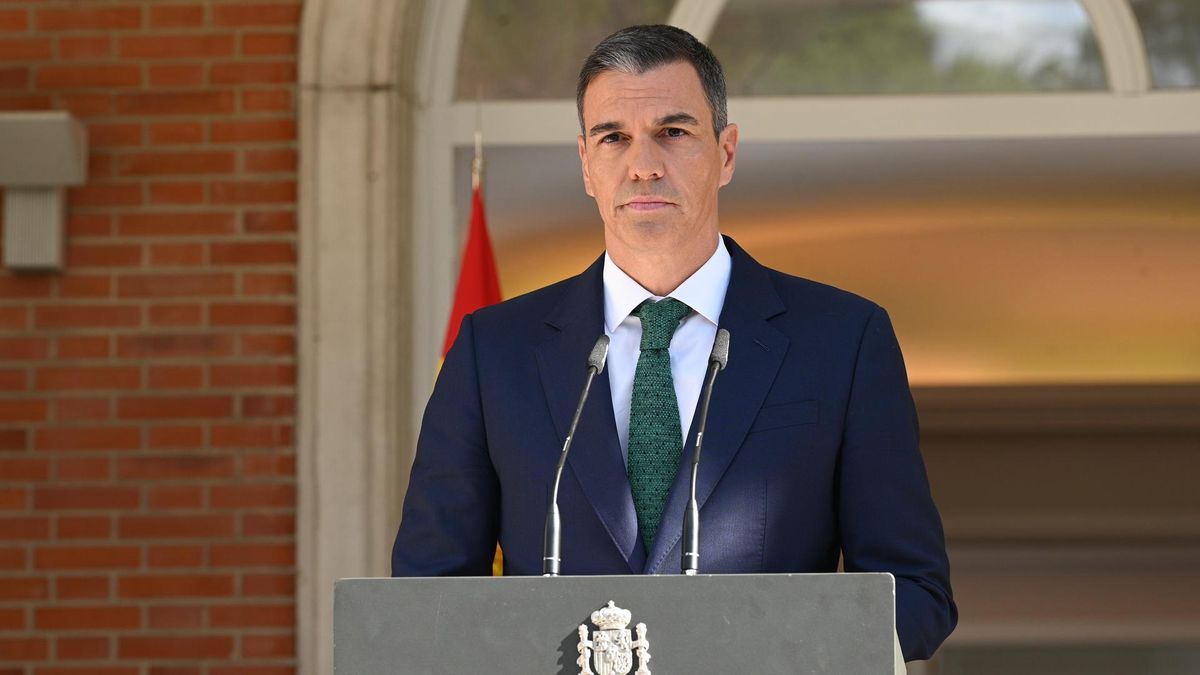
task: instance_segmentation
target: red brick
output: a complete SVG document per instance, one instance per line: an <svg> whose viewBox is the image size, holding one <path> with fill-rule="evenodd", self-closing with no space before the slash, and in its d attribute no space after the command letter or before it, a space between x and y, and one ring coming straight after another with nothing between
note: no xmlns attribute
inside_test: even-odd
<svg viewBox="0 0 1200 675"><path fill-rule="evenodd" d="M67 247L66 256L68 267L99 266L103 267L116 266L139 266L142 261L142 247L137 244L74 244Z"/></svg>
<svg viewBox="0 0 1200 675"><path fill-rule="evenodd" d="M79 660L106 659L110 653L110 639L106 637L58 637L55 642L55 656L61 660ZM263 645L264 650L270 645Z"/></svg>
<svg viewBox="0 0 1200 675"><path fill-rule="evenodd" d="M198 144L204 141L204 125L197 122L180 122L178 123L164 123L152 124L149 128L150 142L157 145L176 144Z"/></svg>
<svg viewBox="0 0 1200 675"><path fill-rule="evenodd" d="M214 567L290 567L295 565L295 552L293 543L281 544L256 544L240 543L231 545L212 545L210 552L210 564Z"/></svg>
<svg viewBox="0 0 1200 675"><path fill-rule="evenodd" d="M199 266L205 263L205 249L203 245L197 244L154 244L149 247L151 265L158 267L183 266Z"/></svg>
<svg viewBox="0 0 1200 675"><path fill-rule="evenodd" d="M49 588L48 581L44 578L37 577L31 578L25 578L6 576L0 579L0 601L42 600L49 597Z"/></svg>
<svg viewBox="0 0 1200 675"><path fill-rule="evenodd" d="M203 306L198 304L168 304L164 305L153 305L149 307L149 318L151 326L165 326L169 327L192 326L200 326L203 322Z"/></svg>
<svg viewBox="0 0 1200 675"><path fill-rule="evenodd" d="M149 456L127 457L118 459L117 471L119 479L146 481L178 479L219 478L231 477L234 473L234 458L226 456L203 456L172 455L168 456Z"/></svg>
<svg viewBox="0 0 1200 675"><path fill-rule="evenodd" d="M108 569L137 568L140 563L140 550L133 546L93 546L91 547L72 547L40 548L34 552L34 566L39 569Z"/></svg>
<svg viewBox="0 0 1200 675"><path fill-rule="evenodd" d="M149 447L156 449L189 449L196 448L203 444L203 428L194 426L167 426L163 427L150 427L149 432Z"/></svg>
<svg viewBox="0 0 1200 675"><path fill-rule="evenodd" d="M54 414L53 416L56 421L106 420L111 418L111 399L104 397L83 397L79 398L60 398L53 401Z"/></svg>
<svg viewBox="0 0 1200 675"><path fill-rule="evenodd" d="M267 514L255 513L247 513L242 516L242 535L246 537L271 536L290 536L295 534L296 523L294 515L290 513Z"/></svg>
<svg viewBox="0 0 1200 675"><path fill-rule="evenodd" d="M256 204L279 203L294 203L296 199L296 184L291 181L251 181L247 180L234 182L214 182L211 186L211 198L213 203L226 204Z"/></svg>
<svg viewBox="0 0 1200 675"><path fill-rule="evenodd" d="M184 33L178 34L166 34L157 32L151 35L139 35L122 37L119 47L119 56L126 59L180 58L195 57L206 58L232 56L234 49L234 36L227 33L205 34Z"/></svg>
<svg viewBox="0 0 1200 675"><path fill-rule="evenodd" d="M283 447L291 445L292 439L289 426L279 425L231 424L233 425L214 425L211 429L210 438L212 446L218 448L260 448Z"/></svg>
<svg viewBox="0 0 1200 675"><path fill-rule="evenodd" d="M202 628L204 624L205 610L204 606L181 606L170 605L166 606L153 606L149 607L148 619L149 627L153 629L195 629Z"/></svg>
<svg viewBox="0 0 1200 675"><path fill-rule="evenodd" d="M249 596L281 596L285 597L294 596L295 592L295 576L291 574L245 574L242 578L242 595Z"/></svg>
<svg viewBox="0 0 1200 675"><path fill-rule="evenodd" d="M233 113L235 106L233 93L228 91L159 91L146 93L122 93L116 96L115 109L117 113L129 115L156 115L185 114L189 115Z"/></svg>
<svg viewBox="0 0 1200 675"><path fill-rule="evenodd" d="M227 396L149 396L145 397L128 397L118 400L118 417L124 419L196 418L229 417L232 413L232 399Z"/></svg>
<svg viewBox="0 0 1200 675"><path fill-rule="evenodd" d="M291 326L295 324L296 318L294 305L288 304L254 303L214 303L210 308L209 319L212 326L265 326L278 325Z"/></svg>
<svg viewBox="0 0 1200 675"><path fill-rule="evenodd" d="M20 570L26 568L26 557L24 548L0 547L0 570ZM3 584L0 582L0 599L2 599L3 588Z"/></svg>
<svg viewBox="0 0 1200 675"><path fill-rule="evenodd" d="M243 666L215 666L210 669L208 675L295 675L295 671L294 667L286 665L247 665Z"/></svg>
<svg viewBox="0 0 1200 675"><path fill-rule="evenodd" d="M142 85L142 72L139 65L116 64L112 65L44 66L38 70L36 84L39 89L101 89L136 87Z"/></svg>
<svg viewBox="0 0 1200 675"><path fill-rule="evenodd" d="M58 296L66 298L102 298L111 296L111 279L107 276L86 275L62 276L58 281Z"/></svg>
<svg viewBox="0 0 1200 675"><path fill-rule="evenodd" d="M272 32L270 33L247 33L242 35L241 42L241 54L248 56L281 56L294 55L299 52L296 34L291 32Z"/></svg>
<svg viewBox="0 0 1200 675"><path fill-rule="evenodd" d="M127 29L142 27L142 15L140 7L91 7L83 6L70 8L42 8L37 11L37 26L40 31L96 30Z"/></svg>
<svg viewBox="0 0 1200 675"><path fill-rule="evenodd" d="M110 597L110 582L107 576L68 577L60 576L55 579L55 596L57 600L70 599L106 599Z"/></svg>
<svg viewBox="0 0 1200 675"><path fill-rule="evenodd" d="M75 630L98 629L105 631L141 628L140 609L135 606L86 606L68 607L57 606L35 608L35 627L40 630Z"/></svg>
<svg viewBox="0 0 1200 675"><path fill-rule="evenodd" d="M18 486L17 488L0 488L0 510L22 511L26 509L27 503L27 490Z"/></svg>
<svg viewBox="0 0 1200 675"><path fill-rule="evenodd" d="M0 68L0 90L22 90L27 88L31 79L30 69L25 67L8 67L4 68Z"/></svg>
<svg viewBox="0 0 1200 675"><path fill-rule="evenodd" d="M169 485L165 486L153 486L148 488L148 498L150 510L169 509L198 509L203 507L204 499L204 491L202 487L197 485Z"/></svg>
<svg viewBox="0 0 1200 675"><path fill-rule="evenodd" d="M110 124L92 124L88 126L88 133L89 143L94 147L120 147L139 146L142 141L142 125L135 123L112 123Z"/></svg>
<svg viewBox="0 0 1200 675"><path fill-rule="evenodd" d="M156 204L199 204L205 201L205 186L200 183L182 183L170 182L168 183L153 183L149 185L150 201Z"/></svg>
<svg viewBox="0 0 1200 675"><path fill-rule="evenodd" d="M50 520L46 517L14 517L8 518L0 517L0 540L11 542L18 540L43 540L50 537Z"/></svg>
<svg viewBox="0 0 1200 675"><path fill-rule="evenodd" d="M141 444L141 433L138 427L63 427L61 428L44 428L35 430L34 447L38 450L117 450L138 449Z"/></svg>
<svg viewBox="0 0 1200 675"><path fill-rule="evenodd" d="M111 216L107 214L72 213L68 215L67 228L69 237L85 237L106 236L111 234Z"/></svg>
<svg viewBox="0 0 1200 675"><path fill-rule="evenodd" d="M94 184L68 188L68 202L71 207L96 207L137 206L142 204L142 190L140 184ZM67 267L74 267L83 264L93 265L97 264L106 265L111 263L89 257L72 259L72 249L76 249L74 255L83 255L90 250L79 245L67 247ZM123 246L117 247L94 249L100 251L114 251L122 256L133 257L128 249L137 247ZM137 264L133 263L116 263L118 264Z"/></svg>
<svg viewBox="0 0 1200 675"><path fill-rule="evenodd" d="M0 95L0 111L17 111L50 110L55 108L54 101L50 96L36 95Z"/></svg>
<svg viewBox="0 0 1200 675"><path fill-rule="evenodd" d="M44 337L0 337L0 360L42 360L47 358L49 354L49 340Z"/></svg>
<svg viewBox="0 0 1200 675"><path fill-rule="evenodd" d="M241 642L241 654L243 658L253 659L285 658L294 656L296 652L295 638L291 633L278 635L243 635Z"/></svg>
<svg viewBox="0 0 1200 675"><path fill-rule="evenodd" d="M232 355L233 350L232 337L228 335L186 334L155 334L153 335L131 335L118 337L117 350L119 356L127 358L179 357L212 357Z"/></svg>
<svg viewBox="0 0 1200 675"><path fill-rule="evenodd" d="M296 230L295 213L290 211L270 212L262 212L250 211L243 216L243 229L248 233L269 233L292 232Z"/></svg>
<svg viewBox="0 0 1200 675"><path fill-rule="evenodd" d="M36 375L36 388L44 390L123 389L135 389L141 387L141 376L140 369L136 367L90 367L74 366L72 367L51 367L38 369Z"/></svg>
<svg viewBox="0 0 1200 675"><path fill-rule="evenodd" d="M20 457L8 458L0 457L0 476L6 481L44 481L49 479L49 463L46 459Z"/></svg>
<svg viewBox="0 0 1200 675"><path fill-rule="evenodd" d="M157 598L207 597L231 596L234 592L234 579L232 575L139 575L121 577L118 581L118 595L122 598L134 599Z"/></svg>
<svg viewBox="0 0 1200 675"><path fill-rule="evenodd" d="M18 38L16 39L0 39L0 62L49 60L52 56L52 44L49 38Z"/></svg>
<svg viewBox="0 0 1200 675"><path fill-rule="evenodd" d="M28 378L25 369L17 368L0 368L0 391L25 391L28 386Z"/></svg>
<svg viewBox="0 0 1200 675"><path fill-rule="evenodd" d="M77 517L59 516L57 520L56 535L57 539L106 539L111 537L112 527L111 518L107 516L95 516Z"/></svg>
<svg viewBox="0 0 1200 675"><path fill-rule="evenodd" d="M33 675L142 675L139 667L108 667L93 665L74 667L67 666L39 667Z"/></svg>
<svg viewBox="0 0 1200 675"><path fill-rule="evenodd" d="M241 355L251 356L295 355L295 338L290 335L242 335L241 340Z"/></svg>
<svg viewBox="0 0 1200 675"><path fill-rule="evenodd" d="M289 149L279 149L275 150L247 151L244 156L244 166L247 171L259 173L282 172L295 172L297 165L297 154L295 150Z"/></svg>
<svg viewBox="0 0 1200 675"><path fill-rule="evenodd" d="M248 454L242 456L242 474L247 477L290 477L295 476L295 456L274 453L256 455Z"/></svg>
<svg viewBox="0 0 1200 675"><path fill-rule="evenodd" d="M117 160L115 170L122 175L178 175L201 174L221 174L230 173L234 170L235 162L234 153L221 151L219 152L153 152L124 155Z"/></svg>
<svg viewBox="0 0 1200 675"><path fill-rule="evenodd" d="M203 369L198 366L152 366L149 373L149 387L157 389L162 388L200 388L203 384Z"/></svg>
<svg viewBox="0 0 1200 675"><path fill-rule="evenodd" d="M227 212L197 212L195 213L137 213L123 214L118 218L117 229L120 234L126 236L205 236L234 234L236 230L236 222L234 214Z"/></svg>
<svg viewBox="0 0 1200 675"><path fill-rule="evenodd" d="M148 552L148 565L152 568L166 568L199 567L204 564L204 548L200 546L150 546Z"/></svg>
<svg viewBox="0 0 1200 675"><path fill-rule="evenodd" d="M48 305L35 307L35 323L38 328L105 328L138 327L141 322L141 309L136 306L102 305L68 305L60 306Z"/></svg>
<svg viewBox="0 0 1200 675"><path fill-rule="evenodd" d="M241 108L243 112L293 111L293 97L290 89L253 89L241 92Z"/></svg>
<svg viewBox="0 0 1200 675"><path fill-rule="evenodd" d="M47 402L43 400L15 399L0 400L0 422L23 422L44 421L47 416Z"/></svg>
<svg viewBox="0 0 1200 675"><path fill-rule="evenodd" d="M295 384L295 368L290 364L250 364L246 365L214 365L209 367L210 387L256 387L289 386Z"/></svg>
<svg viewBox="0 0 1200 675"><path fill-rule="evenodd" d="M240 484L236 485L215 485L209 488L210 508L294 507L296 502L295 495L295 486L290 484Z"/></svg>
<svg viewBox="0 0 1200 675"><path fill-rule="evenodd" d="M222 5L214 8L214 24L221 26L294 26L298 24L300 19L300 5L292 3L240 3L228 5Z"/></svg>
<svg viewBox="0 0 1200 675"><path fill-rule="evenodd" d="M161 88L195 86L201 86L204 81L204 67L200 64L182 64L171 63L167 64L156 64L149 67L149 82L152 87Z"/></svg>
<svg viewBox="0 0 1200 675"><path fill-rule="evenodd" d="M295 611L293 605L233 605L229 606L214 606L210 608L209 617L210 626L215 627L293 627L295 623Z"/></svg>
<svg viewBox="0 0 1200 675"><path fill-rule="evenodd" d="M213 143L244 143L294 140L296 136L296 125L293 120L284 118L278 119L252 120L217 121L210 124L210 137Z"/></svg>
<svg viewBox="0 0 1200 675"><path fill-rule="evenodd" d="M295 412L295 396L283 395L249 395L242 398L241 412L244 417L293 417Z"/></svg>
<svg viewBox="0 0 1200 675"><path fill-rule="evenodd" d="M193 27L202 26L205 21L205 8L201 5L183 5L179 6L164 6L152 7L150 11L150 25L155 28L174 27Z"/></svg>
<svg viewBox="0 0 1200 675"><path fill-rule="evenodd" d="M61 37L58 42L58 49L59 57L63 59L98 60L110 57L113 53L111 37L102 35L74 37Z"/></svg>
<svg viewBox="0 0 1200 675"><path fill-rule="evenodd" d="M0 631L22 631L26 629L25 612L23 607L0 607Z"/></svg>
<svg viewBox="0 0 1200 675"><path fill-rule="evenodd" d="M0 637L0 662L9 661L41 661L47 659L49 652L49 644L47 639L39 637L24 637L8 638Z"/></svg>
<svg viewBox="0 0 1200 675"><path fill-rule="evenodd" d="M24 9L15 8L0 10L0 32L21 32L27 30L29 23L28 12Z"/></svg>
<svg viewBox="0 0 1200 675"><path fill-rule="evenodd" d="M98 486L89 487L76 486L72 487L38 487L34 489L34 508L40 510L103 509L131 509L138 508L140 504L140 496L138 487Z"/></svg>
<svg viewBox="0 0 1200 675"><path fill-rule="evenodd" d="M28 324L28 312L25 307L18 306L12 307L0 307L0 328L6 329L19 330L27 328Z"/></svg>
<svg viewBox="0 0 1200 675"><path fill-rule="evenodd" d="M19 451L27 449L28 441L28 436L25 430L21 429L0 429L0 451Z"/></svg>
<svg viewBox="0 0 1200 675"><path fill-rule="evenodd" d="M174 538L228 538L234 535L234 524L231 516L223 515L204 515L202 516L124 516L120 518L118 534L122 539L137 538L169 539Z"/></svg>
<svg viewBox="0 0 1200 675"><path fill-rule="evenodd" d="M235 280L233 274L223 273L206 273L202 274L167 274L124 276L118 277L118 296L123 297L179 297L202 296L224 296L233 295L235 290Z"/></svg>
<svg viewBox="0 0 1200 675"><path fill-rule="evenodd" d="M103 456L101 457L80 457L60 458L55 460L54 469L55 479L61 481L108 481L112 475L110 457Z"/></svg>
<svg viewBox="0 0 1200 675"><path fill-rule="evenodd" d="M62 94L57 97L59 107L81 117L96 117L109 115L113 112L112 93L86 93ZM113 186L117 188L126 186Z"/></svg>
<svg viewBox="0 0 1200 675"><path fill-rule="evenodd" d="M50 295L52 288L51 280L44 276L2 276L0 280L0 299L17 299L46 297Z"/></svg>
<svg viewBox="0 0 1200 675"><path fill-rule="evenodd" d="M56 354L58 359L74 359L107 358L110 354L110 338L106 336L62 336L58 338Z"/></svg>
<svg viewBox="0 0 1200 675"><path fill-rule="evenodd" d="M199 659L229 659L233 654L234 641L231 636L216 635L212 636L177 637L173 636L122 636L118 638L118 658L123 659L165 659L176 660Z"/></svg>
<svg viewBox="0 0 1200 675"><path fill-rule="evenodd" d="M215 243L210 246L210 262L215 265L249 265L294 264L296 260L295 247L291 242L241 242L237 243Z"/></svg>

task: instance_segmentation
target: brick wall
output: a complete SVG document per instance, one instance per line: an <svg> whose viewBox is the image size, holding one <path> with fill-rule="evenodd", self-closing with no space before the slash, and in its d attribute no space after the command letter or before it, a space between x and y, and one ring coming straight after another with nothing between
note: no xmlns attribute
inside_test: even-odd
<svg viewBox="0 0 1200 675"><path fill-rule="evenodd" d="M294 672L294 513L296 57L299 1L0 1L0 110L67 109L85 121L90 135L90 181L70 191L66 270L60 274L0 274L0 674L270 675Z"/></svg>

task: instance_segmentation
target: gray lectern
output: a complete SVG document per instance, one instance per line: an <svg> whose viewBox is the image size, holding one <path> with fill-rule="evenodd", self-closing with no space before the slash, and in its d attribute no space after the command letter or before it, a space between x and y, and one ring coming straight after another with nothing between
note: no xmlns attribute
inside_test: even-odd
<svg viewBox="0 0 1200 675"><path fill-rule="evenodd" d="M335 588L334 671L339 675L408 674L467 675L497 674L694 675L838 674L859 675L892 675L894 666L894 580L890 574L789 574L755 575L344 579Z"/></svg>

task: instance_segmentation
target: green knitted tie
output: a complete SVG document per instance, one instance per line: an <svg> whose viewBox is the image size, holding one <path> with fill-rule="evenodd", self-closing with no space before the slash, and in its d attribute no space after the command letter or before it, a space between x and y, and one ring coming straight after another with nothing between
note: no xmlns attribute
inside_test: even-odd
<svg viewBox="0 0 1200 675"><path fill-rule="evenodd" d="M691 310L686 304L672 298L666 298L658 302L646 301L632 312L641 319L642 332L639 355L633 383L628 444L628 475L643 541L648 551L651 547L661 522L666 499L674 479L682 452L682 436L678 404L671 375L669 348L674 331Z"/></svg>

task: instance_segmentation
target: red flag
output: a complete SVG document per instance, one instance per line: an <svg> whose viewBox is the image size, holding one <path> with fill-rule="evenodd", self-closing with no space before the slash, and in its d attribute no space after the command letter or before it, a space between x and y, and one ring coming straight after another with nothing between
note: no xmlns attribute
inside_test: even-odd
<svg viewBox="0 0 1200 675"><path fill-rule="evenodd" d="M472 211L468 235L457 284L453 306L446 333L442 352L443 358L455 340L462 319L468 314L482 307L499 302L502 298L494 255L487 228L480 184L473 188Z"/></svg>

